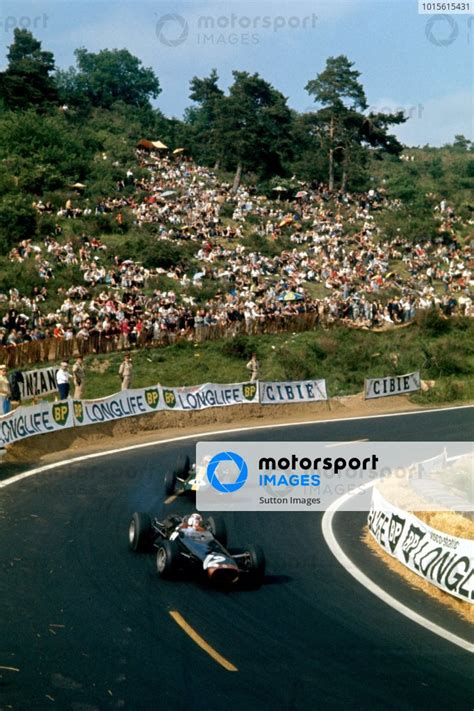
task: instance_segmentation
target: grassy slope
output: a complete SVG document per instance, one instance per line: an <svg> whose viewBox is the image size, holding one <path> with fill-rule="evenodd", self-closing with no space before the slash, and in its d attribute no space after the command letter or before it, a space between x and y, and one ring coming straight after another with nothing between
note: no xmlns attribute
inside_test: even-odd
<svg viewBox="0 0 474 711"><path fill-rule="evenodd" d="M413 400L420 403L435 403L474 399L474 324L468 319L430 321L426 317L422 322L389 332L377 333L336 327L303 333L252 337L243 336L201 344L182 342L167 347L138 351L133 354L135 387L142 387L158 382L170 386L198 384L211 381L224 383L244 381L249 377L245 365L252 351L256 351L261 364L260 379L290 380L326 377L330 396L352 394L362 391L364 378L400 374L420 369L423 379L436 379L436 386L427 393L412 395ZM87 375L85 394L87 398L103 397L118 390L120 383L117 373L122 356L119 352L107 356L91 357L86 359Z"/></svg>

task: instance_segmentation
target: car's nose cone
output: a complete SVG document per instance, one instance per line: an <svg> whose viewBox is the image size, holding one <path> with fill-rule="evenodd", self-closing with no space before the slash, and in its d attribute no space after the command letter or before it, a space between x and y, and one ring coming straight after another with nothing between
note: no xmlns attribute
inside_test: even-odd
<svg viewBox="0 0 474 711"><path fill-rule="evenodd" d="M214 583L219 584L226 584L235 583L239 580L240 572L238 568L234 565L228 564L220 564L222 565L207 568L207 572L210 580Z"/></svg>

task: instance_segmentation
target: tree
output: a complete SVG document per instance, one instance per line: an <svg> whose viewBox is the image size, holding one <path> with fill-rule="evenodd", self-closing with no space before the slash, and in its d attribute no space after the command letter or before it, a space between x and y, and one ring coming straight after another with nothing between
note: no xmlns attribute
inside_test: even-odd
<svg viewBox="0 0 474 711"><path fill-rule="evenodd" d="M306 90L322 108L315 114L321 136L321 144L325 145L328 158L328 181L330 190L334 190L336 165L340 168L341 178L341 188L345 190L349 174L350 167L354 157L359 161L363 156L362 147L367 146L392 153L399 153L403 148L394 136L387 134L388 125L402 123L406 120L401 111L395 114L370 113L366 116L367 104L364 90L359 81L360 72L353 69L353 63L344 55L328 58L324 71L306 85Z"/></svg>
<svg viewBox="0 0 474 711"><path fill-rule="evenodd" d="M58 100L57 90L52 76L55 66L53 53L41 50L41 42L35 39L30 31L16 28L14 32L14 40L7 55L8 63L7 69L0 73L0 96L6 108L16 110L26 109L32 107L40 110L46 108Z"/></svg>
<svg viewBox="0 0 474 711"><path fill-rule="evenodd" d="M12 177L17 188L30 195L30 203L33 195L41 196L45 191L59 189L79 180L86 180L94 154L100 146L97 136L91 133L90 129L82 126L74 126L60 113L39 115L31 109L23 112L6 112L0 119L0 161Z"/></svg>
<svg viewBox="0 0 474 711"><path fill-rule="evenodd" d="M221 157L221 148L217 128L219 114L221 110L224 93L219 87L217 71L213 69L208 77L201 79L195 76L190 83L190 98L199 106L186 109L185 120L192 130L193 139L193 155L207 164L213 164L218 168Z"/></svg>
<svg viewBox="0 0 474 711"><path fill-rule="evenodd" d="M458 134L454 136L453 148L460 151L467 151L472 150L473 143L462 134Z"/></svg>
<svg viewBox="0 0 474 711"><path fill-rule="evenodd" d="M226 158L228 167L235 170L234 191L238 188L242 172L252 170L265 178L284 173L284 162L291 156L291 135L292 115L285 98L281 93L257 74L250 75L246 72L233 71L234 82L230 88L229 94L219 105L219 114L217 118L217 139Z"/></svg>
<svg viewBox="0 0 474 711"><path fill-rule="evenodd" d="M143 67L141 61L126 49L102 50L97 53L88 52L84 47L75 51L77 69L71 68L65 72L58 72L57 80L62 100L73 105L83 106L88 104L93 107L110 108L115 102L120 101L138 107L148 106L151 98L156 98L161 91L159 81L152 69Z"/></svg>
<svg viewBox="0 0 474 711"><path fill-rule="evenodd" d="M292 135L291 142L295 148L294 152L295 156L291 164L291 171L301 179L309 181L323 181L327 173L327 162L325 156L324 146L319 118L316 112L300 113L294 112L293 118Z"/></svg>
<svg viewBox="0 0 474 711"><path fill-rule="evenodd" d="M344 132L344 121L350 111L364 111L367 107L366 97L362 85L358 82L359 72L352 69L353 65L343 54L339 56L328 58L325 70L314 79L308 82L305 89L323 108L318 112L321 123L322 130L325 134L328 153L328 181L330 190L334 190L334 172L335 154L337 150L341 150L347 135L347 126Z"/></svg>
<svg viewBox="0 0 474 711"><path fill-rule="evenodd" d="M0 198L0 254L6 254L9 249L21 240L33 237L36 229L36 214L27 196L17 195L8 195Z"/></svg>

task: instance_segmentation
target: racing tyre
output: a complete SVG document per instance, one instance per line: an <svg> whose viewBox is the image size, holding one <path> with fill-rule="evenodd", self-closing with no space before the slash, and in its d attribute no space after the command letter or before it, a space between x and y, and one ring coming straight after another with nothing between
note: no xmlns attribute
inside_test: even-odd
<svg viewBox="0 0 474 711"><path fill-rule="evenodd" d="M169 578L175 573L178 566L178 559L179 553L174 543L168 540L163 540L157 550L156 559L157 573L163 578Z"/></svg>
<svg viewBox="0 0 474 711"><path fill-rule="evenodd" d="M151 539L152 525L151 518L147 513L135 512L133 515L129 525L129 545L130 549L137 552L140 551L145 551L149 549L151 544Z"/></svg>
<svg viewBox="0 0 474 711"><path fill-rule="evenodd" d="M263 584L265 573L266 563L264 553L261 547L257 545L247 545L246 551L250 559L250 567L248 576L248 580L251 586L255 587L259 587Z"/></svg>
<svg viewBox="0 0 474 711"><path fill-rule="evenodd" d="M176 473L168 471L165 475L164 484L165 493L168 497L175 493L176 485Z"/></svg>
<svg viewBox="0 0 474 711"><path fill-rule="evenodd" d="M225 522L223 518L219 517L209 517L208 522L210 531L216 539L218 541L226 548L227 542L227 531Z"/></svg>
<svg viewBox="0 0 474 711"><path fill-rule="evenodd" d="M182 478L187 478L190 471L191 466L190 457L186 456L184 459L177 467L174 471L175 477Z"/></svg>

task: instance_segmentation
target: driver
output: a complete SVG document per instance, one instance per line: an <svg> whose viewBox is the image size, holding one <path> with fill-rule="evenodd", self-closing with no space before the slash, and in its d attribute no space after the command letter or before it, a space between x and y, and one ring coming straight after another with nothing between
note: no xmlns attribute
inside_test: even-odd
<svg viewBox="0 0 474 711"><path fill-rule="evenodd" d="M187 535L192 535L196 532L201 532L205 530L202 525L203 521L202 516L198 513L194 513L180 525L180 529Z"/></svg>

